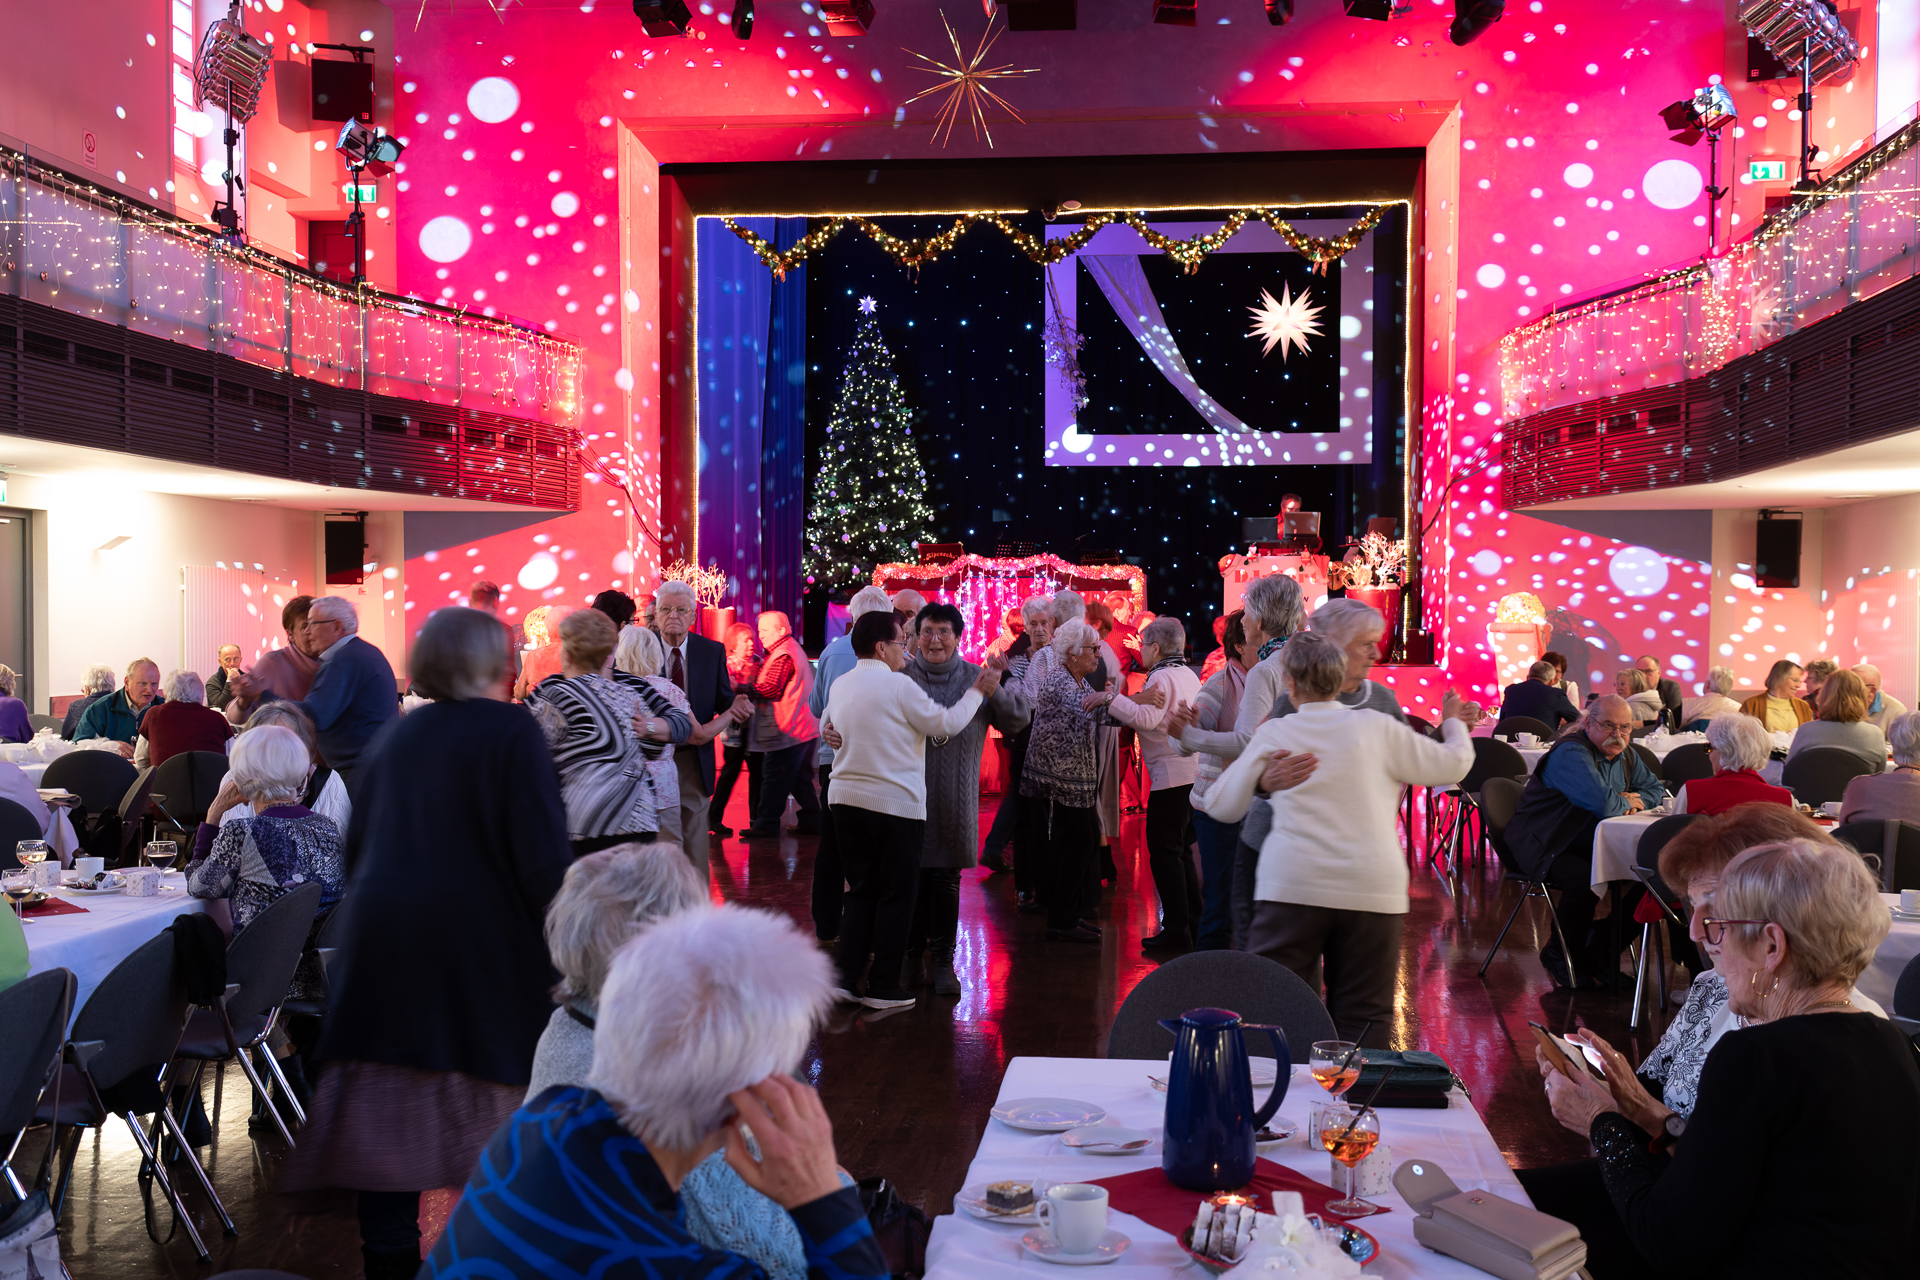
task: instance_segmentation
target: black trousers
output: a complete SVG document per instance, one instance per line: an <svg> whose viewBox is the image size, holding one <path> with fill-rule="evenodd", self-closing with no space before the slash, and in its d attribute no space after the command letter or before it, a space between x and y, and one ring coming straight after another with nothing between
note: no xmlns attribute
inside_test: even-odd
<svg viewBox="0 0 1920 1280"><path fill-rule="evenodd" d="M417 1256L420 1242L419 1221L420 1192L379 1192L362 1190L357 1192L356 1206L362 1242L365 1248L380 1253L401 1253L411 1249Z"/></svg>
<svg viewBox="0 0 1920 1280"><path fill-rule="evenodd" d="M1021 846L1021 858L1034 863L1035 891L1046 908L1049 929L1071 929L1098 904L1098 852L1100 832L1097 809L1091 806L1083 808L1059 804L1050 798L1024 797L1021 817L1025 831Z"/></svg>
<svg viewBox="0 0 1920 1280"><path fill-rule="evenodd" d="M892 990L899 979L918 888L925 820L905 818L851 805L833 805L833 818L847 889L843 897L837 957L843 987L852 991L870 954L874 958L872 988Z"/></svg>
<svg viewBox="0 0 1920 1280"><path fill-rule="evenodd" d="M1539 1211L1572 1223L1578 1228L1588 1250L1586 1269L1595 1280L1632 1280L1659 1273L1633 1243L1604 1184L1596 1158L1561 1165L1515 1171L1516 1176Z"/></svg>
<svg viewBox="0 0 1920 1280"><path fill-rule="evenodd" d="M1162 929L1174 938L1192 943L1202 906L1199 882L1190 847L1193 841L1189 785L1153 790L1149 795L1146 818L1146 840L1151 870L1161 907Z"/></svg>
<svg viewBox="0 0 1920 1280"><path fill-rule="evenodd" d="M1257 901L1247 950L1264 955L1292 971L1318 995L1325 977L1325 1003L1340 1038L1358 1041L1362 1030L1372 1023L1363 1047L1390 1048L1404 916L1261 900Z"/></svg>
<svg viewBox="0 0 1920 1280"><path fill-rule="evenodd" d="M1004 854L1011 843L1015 847L1014 870L1016 892L1028 893L1034 892L1031 868L1021 867L1022 839L1021 812L1024 801L1019 790L1031 729L1021 731L1008 741L1009 760L1008 781L984 843L983 855Z"/></svg>
<svg viewBox="0 0 1920 1280"><path fill-rule="evenodd" d="M957 936L961 877L960 868L921 868L912 922L908 937L907 954L916 956L923 950L930 951L936 965L951 962Z"/></svg>
<svg viewBox="0 0 1920 1280"><path fill-rule="evenodd" d="M799 810L796 831L818 831L821 806L814 787L814 758L818 739L765 753L761 794L754 808L752 831L765 835L780 835L786 799L790 793L798 803Z"/></svg>
<svg viewBox="0 0 1920 1280"><path fill-rule="evenodd" d="M757 811L761 788L764 754L759 752L748 752L744 745L726 744L724 748L724 758L721 772L717 780L710 808L710 826L716 827L724 825L725 812L743 765L747 770L749 781L749 826L753 815Z"/></svg>
<svg viewBox="0 0 1920 1280"><path fill-rule="evenodd" d="M810 909L817 937L824 941L837 939L840 933L845 879L832 812L833 805L823 805L820 835L812 871ZM819 768L822 795L829 795L831 765Z"/></svg>

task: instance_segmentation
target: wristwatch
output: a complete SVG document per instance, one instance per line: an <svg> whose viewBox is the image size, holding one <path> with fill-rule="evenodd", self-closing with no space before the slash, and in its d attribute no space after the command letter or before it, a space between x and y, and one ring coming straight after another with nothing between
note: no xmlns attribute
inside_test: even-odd
<svg viewBox="0 0 1920 1280"><path fill-rule="evenodd" d="M1653 1140L1650 1146L1654 1152L1669 1151L1680 1140L1686 1127L1686 1118L1678 1113L1670 1113L1664 1118L1663 1125L1664 1132Z"/></svg>

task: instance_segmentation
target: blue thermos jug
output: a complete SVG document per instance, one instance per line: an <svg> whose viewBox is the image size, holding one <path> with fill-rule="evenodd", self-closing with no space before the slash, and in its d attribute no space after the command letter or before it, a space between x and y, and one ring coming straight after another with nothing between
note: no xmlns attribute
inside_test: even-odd
<svg viewBox="0 0 1920 1280"><path fill-rule="evenodd" d="M1290 1084L1290 1054L1282 1027L1244 1024L1238 1013L1216 1007L1187 1010L1179 1020L1159 1020L1176 1038L1168 1082L1163 1145L1163 1169L1169 1181L1182 1188L1205 1192L1239 1189L1251 1181L1255 1164L1255 1132L1275 1115ZM1265 1031L1273 1040L1278 1070L1274 1088L1263 1106L1255 1111L1245 1035L1247 1031Z"/></svg>

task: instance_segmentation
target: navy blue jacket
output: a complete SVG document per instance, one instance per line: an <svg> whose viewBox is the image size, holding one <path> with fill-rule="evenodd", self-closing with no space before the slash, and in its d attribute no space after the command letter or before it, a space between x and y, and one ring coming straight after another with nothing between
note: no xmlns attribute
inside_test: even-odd
<svg viewBox="0 0 1920 1280"><path fill-rule="evenodd" d="M331 768L344 774L355 766L364 747L386 723L398 715L397 684L391 667L380 649L354 634L322 661L305 700L296 704L316 723L320 753Z"/></svg>
<svg viewBox="0 0 1920 1280"><path fill-rule="evenodd" d="M1564 690L1537 680L1527 679L1508 686L1504 689L1500 709L1500 719L1519 716L1532 718L1543 723L1555 733L1565 724L1578 719L1581 713L1568 699Z"/></svg>

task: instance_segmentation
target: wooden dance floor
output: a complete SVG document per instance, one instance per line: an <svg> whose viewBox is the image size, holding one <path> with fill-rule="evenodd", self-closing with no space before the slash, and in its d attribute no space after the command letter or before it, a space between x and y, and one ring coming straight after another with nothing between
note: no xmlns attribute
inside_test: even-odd
<svg viewBox="0 0 1920 1280"><path fill-rule="evenodd" d="M967 992L958 998L926 995L912 1008L883 1012L843 1008L824 1029L806 1066L833 1119L840 1162L858 1176L884 1174L931 1214L947 1213L970 1163L1007 1062L1020 1055L1096 1056L1120 1002L1156 962L1141 955L1139 940L1154 931L1155 904L1139 816L1131 816L1117 854L1119 883L1104 895L1105 940L1099 948L1047 942L1043 917L1017 913L1011 876L964 873L957 966ZM1457 898L1423 862L1415 870L1401 965L1395 1046L1433 1048L1453 1063L1512 1165L1527 1167L1583 1157L1588 1145L1551 1120L1532 1058L1529 1019L1560 1029L1590 1025L1637 1061L1663 1029L1628 1032L1630 995L1554 993L1535 957L1546 925L1537 902L1518 920L1484 981L1474 972L1513 903L1516 888L1502 881L1496 864L1466 868ZM63 1253L75 1280L123 1280L138 1276L197 1277L235 1268L273 1268L318 1280L349 1280L362 1270L350 1194L295 1201L272 1192L283 1150L278 1136L249 1136L246 1078L235 1069L206 1085L216 1138L202 1154L240 1233L227 1239L194 1191L186 1193L216 1259L211 1269L199 1266L183 1231L163 1245L150 1241L135 1173L137 1153L118 1120L83 1141L61 1230ZM715 896L787 912L807 926L813 838L727 842L713 856ZM452 1197L451 1192L424 1197L423 1226L436 1232ZM728 814L729 826L746 827L744 786ZM155 1225L163 1240L171 1224L164 1201L156 1194ZM983 833L998 802L983 799Z"/></svg>

